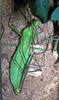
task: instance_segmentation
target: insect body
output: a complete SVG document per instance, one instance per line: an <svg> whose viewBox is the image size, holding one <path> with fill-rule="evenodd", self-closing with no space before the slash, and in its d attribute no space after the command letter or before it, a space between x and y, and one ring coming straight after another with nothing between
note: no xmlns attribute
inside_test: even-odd
<svg viewBox="0 0 59 100"><path fill-rule="evenodd" d="M11 62L10 69L10 76L11 82L14 87L15 90L17 90L15 91L19 93L20 91L20 89L21 83L24 77L26 69L27 69L27 64L29 64L30 60L30 56L29 58L30 52L30 45L32 40L34 36L34 32L35 34L34 29L33 27L36 26L40 25L39 24L39 22L37 21L35 21L32 25L24 30L23 35L21 41L21 43L18 48L17 51L16 51L14 56Z"/></svg>

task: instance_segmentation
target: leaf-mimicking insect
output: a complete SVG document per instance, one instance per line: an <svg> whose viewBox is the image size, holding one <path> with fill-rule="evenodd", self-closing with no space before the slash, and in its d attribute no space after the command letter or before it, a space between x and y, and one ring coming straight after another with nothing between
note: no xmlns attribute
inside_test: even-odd
<svg viewBox="0 0 59 100"><path fill-rule="evenodd" d="M21 43L20 43L16 52L15 53L11 62L10 69L10 79L13 86L17 93L21 92L20 91L21 83L24 78L25 73L27 68L27 66L30 62L30 56L29 58L30 54L30 45L32 40L34 36L35 31L34 33L34 27L39 25L39 20L38 22L37 20L33 22L31 26L27 28L23 31L23 35L21 39Z"/></svg>

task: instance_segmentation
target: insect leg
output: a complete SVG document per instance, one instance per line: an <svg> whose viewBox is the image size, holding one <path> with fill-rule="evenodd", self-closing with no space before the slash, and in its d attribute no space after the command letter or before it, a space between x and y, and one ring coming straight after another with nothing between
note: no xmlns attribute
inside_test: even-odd
<svg viewBox="0 0 59 100"><path fill-rule="evenodd" d="M38 40L37 29L37 25L36 28L36 32L37 44L39 43Z"/></svg>
<svg viewBox="0 0 59 100"><path fill-rule="evenodd" d="M12 25L13 30L18 34L21 36L22 36L20 32L18 31L14 25Z"/></svg>
<svg viewBox="0 0 59 100"><path fill-rule="evenodd" d="M16 12L15 10L13 17L11 25L12 24L13 25L14 20L16 13Z"/></svg>
<svg viewBox="0 0 59 100"><path fill-rule="evenodd" d="M26 9L29 16L30 20L32 20L31 15L28 9L30 7L26 7L28 8Z"/></svg>
<svg viewBox="0 0 59 100"><path fill-rule="evenodd" d="M16 44L12 44L2 43L0 42L0 45L11 46L18 46ZM3 31L0 37L0 40L1 40L5 30L4 28Z"/></svg>

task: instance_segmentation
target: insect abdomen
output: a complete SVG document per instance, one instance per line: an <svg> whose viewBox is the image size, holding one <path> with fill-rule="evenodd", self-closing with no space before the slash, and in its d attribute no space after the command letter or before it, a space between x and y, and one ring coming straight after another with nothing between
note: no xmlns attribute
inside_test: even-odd
<svg viewBox="0 0 59 100"><path fill-rule="evenodd" d="M21 42L21 43L18 48L11 62L10 72L10 76L11 82L12 83L14 87L17 92L21 92L19 90L19 88L21 84L21 82L24 76L27 66L27 63L28 65L30 58L29 60L29 56L30 52L29 49L31 42L32 38L27 35L26 35L25 39L23 36Z"/></svg>

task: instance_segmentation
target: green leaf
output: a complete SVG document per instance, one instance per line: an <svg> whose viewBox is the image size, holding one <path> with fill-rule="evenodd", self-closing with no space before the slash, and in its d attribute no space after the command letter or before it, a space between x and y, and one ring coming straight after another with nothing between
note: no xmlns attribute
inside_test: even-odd
<svg viewBox="0 0 59 100"><path fill-rule="evenodd" d="M53 12L51 16L51 20L59 20L59 7L57 7Z"/></svg>
<svg viewBox="0 0 59 100"><path fill-rule="evenodd" d="M49 0L35 0L35 9L36 15L42 18L45 24L48 20L47 19L47 18L50 7L50 5Z"/></svg>
<svg viewBox="0 0 59 100"><path fill-rule="evenodd" d="M58 40L57 48L57 52L59 55L59 42Z"/></svg>

